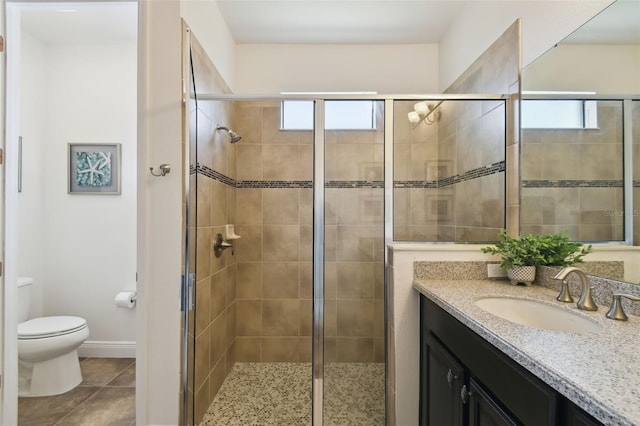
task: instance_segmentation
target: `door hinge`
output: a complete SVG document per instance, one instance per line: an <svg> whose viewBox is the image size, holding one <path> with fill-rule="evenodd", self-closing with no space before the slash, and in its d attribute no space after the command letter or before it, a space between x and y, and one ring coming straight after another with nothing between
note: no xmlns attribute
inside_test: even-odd
<svg viewBox="0 0 640 426"><path fill-rule="evenodd" d="M3 276L3 264L4 263L0 262L0 277ZM1 379L1 375L0 377Z"/></svg>
<svg viewBox="0 0 640 426"><path fill-rule="evenodd" d="M3 161L4 159L4 150L0 148L0 165L1 165L5 162Z"/></svg>
<svg viewBox="0 0 640 426"><path fill-rule="evenodd" d="M4 52L4 37L2 36L0 36L0 53Z"/></svg>

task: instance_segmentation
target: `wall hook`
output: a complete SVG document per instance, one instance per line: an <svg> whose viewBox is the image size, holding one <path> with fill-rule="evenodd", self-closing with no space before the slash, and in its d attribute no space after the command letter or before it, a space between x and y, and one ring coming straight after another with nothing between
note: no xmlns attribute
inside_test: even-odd
<svg viewBox="0 0 640 426"><path fill-rule="evenodd" d="M170 164L162 164L159 166L160 172L159 174L153 172L154 168L150 166L150 171L152 175L158 177L162 177L170 173L171 169L171 168Z"/></svg>

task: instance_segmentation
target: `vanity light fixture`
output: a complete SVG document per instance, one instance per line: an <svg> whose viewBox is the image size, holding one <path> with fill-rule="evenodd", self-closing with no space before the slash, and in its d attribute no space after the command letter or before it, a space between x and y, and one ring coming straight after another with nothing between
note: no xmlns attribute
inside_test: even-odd
<svg viewBox="0 0 640 426"><path fill-rule="evenodd" d="M429 104L425 101L421 101L414 105L414 110L408 113L408 120L414 129L420 122L424 122L429 125L433 124L441 118L441 112L437 108L441 105L443 101L440 101L434 105L435 104Z"/></svg>

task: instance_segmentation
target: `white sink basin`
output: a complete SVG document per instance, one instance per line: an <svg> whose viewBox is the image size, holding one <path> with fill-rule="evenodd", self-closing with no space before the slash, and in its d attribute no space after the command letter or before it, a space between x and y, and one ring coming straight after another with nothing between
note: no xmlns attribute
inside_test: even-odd
<svg viewBox="0 0 640 426"><path fill-rule="evenodd" d="M480 299L474 303L482 309L492 314L507 320L520 324L541 329L558 331L570 333L582 333L597 332L602 328L600 324L568 310L548 304L532 300L504 297L489 297Z"/></svg>

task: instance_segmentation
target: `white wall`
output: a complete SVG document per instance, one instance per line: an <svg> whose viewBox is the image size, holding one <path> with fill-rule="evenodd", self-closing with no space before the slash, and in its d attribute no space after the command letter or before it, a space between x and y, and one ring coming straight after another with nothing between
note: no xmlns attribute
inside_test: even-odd
<svg viewBox="0 0 640 426"><path fill-rule="evenodd" d="M283 91L376 91L380 93L439 93L447 87L494 41L518 18L522 16L523 66L528 64L608 5L612 0L527 1L490 1L472 2L466 7L439 44L397 45L240 44L236 45L233 91L237 94L277 94ZM219 69L225 67L228 56L216 54L215 49L207 49Z"/></svg>
<svg viewBox="0 0 640 426"><path fill-rule="evenodd" d="M227 85L233 88L235 83L235 57L236 47L235 42L221 14L216 0L180 0L180 12L182 17L188 24L193 33L204 48L208 53L211 58L215 58L215 66Z"/></svg>
<svg viewBox="0 0 640 426"><path fill-rule="evenodd" d="M440 89L444 90L490 45L518 18L522 18L522 64L524 67L614 1L612 0L569 0L565 1L545 0L503 1L498 0L473 2L466 7L447 33L441 40L439 64L440 68Z"/></svg>
<svg viewBox="0 0 640 426"><path fill-rule="evenodd" d="M600 94L640 94L640 45L597 45L575 44L561 44L533 62L524 70L522 82L523 90L595 91Z"/></svg>
<svg viewBox="0 0 640 426"><path fill-rule="evenodd" d="M142 425L179 425L180 383L180 336L181 316L179 303L180 299L182 202L182 178L184 170L182 166L181 67L181 43L180 0L146 0L139 3L139 52L138 133L138 250L139 295L136 388L136 423ZM156 167L162 163L171 163L172 173L162 178L154 178L147 173L148 167Z"/></svg>
<svg viewBox="0 0 640 426"><path fill-rule="evenodd" d="M383 94L438 93L438 44L382 45L293 44L239 44L236 51L235 82L233 89L235 94L278 94L284 91L376 91ZM216 56L211 56L216 64L217 60Z"/></svg>
<svg viewBox="0 0 640 426"><path fill-rule="evenodd" d="M45 69L47 69L46 48L43 42L24 32L21 38L21 87L22 99L20 111L21 125L21 135L23 139L22 162L23 166L22 173L23 190L18 196L19 239L18 244L18 274L35 278L32 290L31 311L32 316L42 316L42 300L43 284L45 280L44 266L45 256L43 240L45 211L44 205L45 183L44 167L45 163L43 140L45 133L47 86Z"/></svg>
<svg viewBox="0 0 640 426"><path fill-rule="evenodd" d="M136 252L136 43L112 45L108 44L46 45L26 35L24 39L23 83L22 112L21 129L24 135L24 188L20 198L20 275L34 276L37 281L34 311L35 315L77 315L86 319L90 330L89 342L117 343L135 341L135 310L115 308L114 297L118 291L135 290ZM122 143L122 195L67 195L67 143Z"/></svg>

